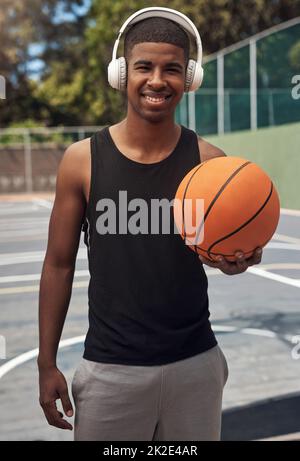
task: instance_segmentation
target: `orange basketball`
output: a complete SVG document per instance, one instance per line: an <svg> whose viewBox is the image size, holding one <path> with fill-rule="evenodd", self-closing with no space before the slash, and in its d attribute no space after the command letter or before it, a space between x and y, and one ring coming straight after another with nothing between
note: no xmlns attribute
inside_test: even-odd
<svg viewBox="0 0 300 461"><path fill-rule="evenodd" d="M269 176L256 164L243 158L233 157L219 157L204 162L196 166L184 177L177 190L174 203L174 218L177 229L187 245L196 252L211 260L216 260L216 256L222 255L229 261L235 261L235 252L239 250L243 251L246 257L250 257L256 248L265 246L274 233L278 224L280 213L280 204L278 194ZM200 216L197 211L202 208Z"/></svg>

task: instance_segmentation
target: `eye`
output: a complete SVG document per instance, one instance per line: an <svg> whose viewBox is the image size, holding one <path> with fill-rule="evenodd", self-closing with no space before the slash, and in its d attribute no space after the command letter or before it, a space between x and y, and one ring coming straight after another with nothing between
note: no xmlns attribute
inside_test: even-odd
<svg viewBox="0 0 300 461"><path fill-rule="evenodd" d="M179 73L180 71L179 70L174 68L167 69L168 72L172 72Z"/></svg>

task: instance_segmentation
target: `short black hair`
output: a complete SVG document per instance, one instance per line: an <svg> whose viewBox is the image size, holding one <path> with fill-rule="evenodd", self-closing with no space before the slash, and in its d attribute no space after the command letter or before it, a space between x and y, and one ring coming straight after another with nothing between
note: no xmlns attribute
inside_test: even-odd
<svg viewBox="0 0 300 461"><path fill-rule="evenodd" d="M185 64L187 65L189 59L190 49L190 43L188 34L182 27L175 22L166 18L158 17L154 17L145 19L135 24L128 29L124 39L124 55L127 62L130 57L134 45L146 42L154 42L158 43L162 42L172 44L181 48L184 50Z"/></svg>

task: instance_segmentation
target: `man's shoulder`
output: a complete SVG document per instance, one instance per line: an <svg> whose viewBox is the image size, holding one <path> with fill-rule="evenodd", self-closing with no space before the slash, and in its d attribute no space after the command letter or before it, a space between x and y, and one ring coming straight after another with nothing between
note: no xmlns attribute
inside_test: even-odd
<svg viewBox="0 0 300 461"><path fill-rule="evenodd" d="M90 139L92 138L88 137L90 138L85 138L79 141L73 143L69 145L65 151L65 156L71 157L74 159L80 159L90 153Z"/></svg>
<svg viewBox="0 0 300 461"><path fill-rule="evenodd" d="M85 165L88 165L90 161L90 138L86 138L79 141L73 143L68 146L65 151L62 160L65 166L70 168L74 170L75 169L80 172L84 169Z"/></svg>
<svg viewBox="0 0 300 461"><path fill-rule="evenodd" d="M199 148L201 159L202 162L213 158L219 157L226 156L225 152L223 150L216 146L210 143L198 135L197 134Z"/></svg>
<svg viewBox="0 0 300 461"><path fill-rule="evenodd" d="M90 138L86 138L79 141L73 143L68 146L65 151L61 160L58 171L58 175L67 183L67 182L71 183L74 187L82 188L85 178L90 167Z"/></svg>

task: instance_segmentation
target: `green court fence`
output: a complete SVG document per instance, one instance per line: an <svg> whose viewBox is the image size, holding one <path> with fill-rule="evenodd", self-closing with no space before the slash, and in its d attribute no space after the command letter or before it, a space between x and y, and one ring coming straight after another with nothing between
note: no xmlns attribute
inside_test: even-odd
<svg viewBox="0 0 300 461"><path fill-rule="evenodd" d="M280 24L209 56L204 59L204 83L198 91L184 95L176 111L176 121L204 135L211 134L219 134L250 129L254 130L261 127L276 126L300 121L300 86L298 91L299 95L293 89L300 80L300 16L284 23Z"/></svg>

